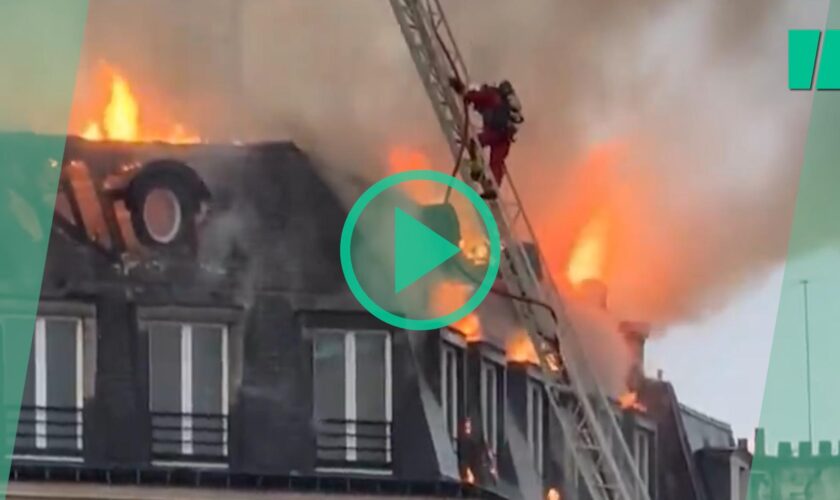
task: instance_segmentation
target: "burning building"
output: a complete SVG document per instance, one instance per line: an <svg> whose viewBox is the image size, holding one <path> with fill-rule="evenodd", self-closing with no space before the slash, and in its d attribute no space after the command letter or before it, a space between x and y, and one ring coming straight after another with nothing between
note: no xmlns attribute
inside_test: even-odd
<svg viewBox="0 0 840 500"><path fill-rule="evenodd" d="M62 164L46 158L16 167L62 169L43 280L18 285L42 290L16 434L9 495L58 480L68 489L99 482L203 488L305 490L323 494L341 492L500 498L587 498L546 397L530 340L504 319L513 313L507 298L491 295L475 313L453 327L422 334L397 330L374 319L348 294L336 251L346 210L327 180L334 172L314 162L292 143L233 145L100 141L69 137ZM636 358L627 384L633 397L615 400L614 410L652 499L739 499L734 463L749 455L734 443L729 427L679 405L670 383L644 378L641 356L647 332L644 323L622 324ZM4 337L31 335L16 325L14 290L3 290L6 316L0 319ZM26 136L34 144L51 138Z"/></svg>
<svg viewBox="0 0 840 500"><path fill-rule="evenodd" d="M50 237L45 271L41 282L21 281L2 291L5 305L0 322L4 340L30 337L18 321L26 306L15 301L15 287L40 288L40 300L16 431L14 447L11 495L57 480L67 489L91 483L227 489L226 494L253 489L356 493L424 494L445 497L588 499L558 421L553 417L531 338L516 323L509 297L491 294L478 310L452 326L422 335L392 328L369 315L348 292L340 268L337 249L346 209L333 183L340 173L314 161L293 143L210 144L174 119L160 120L143 113L128 81L112 71L103 113L82 120L78 136L68 137L62 161L48 158L4 158L11 170L27 176L44 169L61 169L51 233L40 230L51 221L33 221L18 212L19 237ZM643 353L649 327L645 323L623 322L604 336L590 336L598 352L622 351L621 364L613 354L595 360L609 371L614 411L651 499L739 499L736 479L722 473L746 452L734 445L729 427L680 406L669 383L644 378ZM569 259L568 284L601 317L608 317L606 288L598 281L605 264L602 218L585 225ZM390 156L400 169L424 162L422 157L399 149ZM466 291L447 283L434 296L446 306ZM479 241L460 241L470 260L487 259ZM17 203L42 203L54 194L22 192ZM59 138L28 135L13 137L37 145ZM344 176L339 183L363 190L366 182Z"/></svg>

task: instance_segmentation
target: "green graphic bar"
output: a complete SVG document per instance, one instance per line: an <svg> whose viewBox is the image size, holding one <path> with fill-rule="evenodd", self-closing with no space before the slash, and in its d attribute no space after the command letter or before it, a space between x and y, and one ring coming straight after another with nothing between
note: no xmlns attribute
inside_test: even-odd
<svg viewBox="0 0 840 500"><path fill-rule="evenodd" d="M789 87L792 90L810 90L812 87L813 78L820 37L820 30L790 30L788 35L789 41L788 71Z"/></svg>
<svg viewBox="0 0 840 500"><path fill-rule="evenodd" d="M840 89L840 31L827 31L824 37L822 53L817 80L817 90L836 90Z"/></svg>
<svg viewBox="0 0 840 500"><path fill-rule="evenodd" d="M18 423L24 384L37 384L35 374L26 375L51 225L56 193L88 5L86 0L5 0L0 3L0 230L2 234L0 269L0 369L3 410L0 426L2 447L0 459L0 484L5 497L10 463L16 440L20 441ZM32 423L32 439L36 448L45 441L42 425ZM34 409L34 418L43 410Z"/></svg>
<svg viewBox="0 0 840 500"><path fill-rule="evenodd" d="M840 400L837 396L837 382L840 378L840 249L840 143L840 92L814 92L812 110L789 242L788 255L767 374L759 429L756 438L748 498L756 500L794 499L825 500L838 498L840 478L836 464L840 462ZM840 28L840 1L832 0L818 73L818 88L838 88L840 73L837 62L840 38L835 30ZM804 41L795 42L792 34L791 51L793 55L795 43L800 45L801 60L792 60L791 83L803 86L802 76L808 57ZM813 35L809 35L809 47L813 47Z"/></svg>

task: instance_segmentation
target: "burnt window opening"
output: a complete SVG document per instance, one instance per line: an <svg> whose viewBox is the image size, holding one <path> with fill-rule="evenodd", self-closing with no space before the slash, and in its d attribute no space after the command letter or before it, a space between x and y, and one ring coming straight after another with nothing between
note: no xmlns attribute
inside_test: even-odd
<svg viewBox="0 0 840 500"><path fill-rule="evenodd" d="M463 396L464 349L443 340L441 351L441 401L447 432L457 450L458 437L462 411L461 404Z"/></svg>
<svg viewBox="0 0 840 500"><path fill-rule="evenodd" d="M24 317L8 317L2 319L3 335L5 395L7 432L6 439L14 440L13 457L80 461L84 444L83 427L84 381L84 337L83 322L81 318L60 316L37 316L34 322L34 331L28 330L32 325L32 320ZM17 364L10 362L12 355L10 344L25 336L31 339L21 401L11 401L10 380L20 380L20 374L13 373ZM18 420L16 431L13 423L16 415Z"/></svg>
<svg viewBox="0 0 840 500"><path fill-rule="evenodd" d="M378 469L390 467L392 459L391 437L392 413L392 358L390 333L384 331L368 330L347 331L326 329L317 331L314 336L313 349L314 418L317 430L317 456L319 465L323 468L347 466Z"/></svg>
<svg viewBox="0 0 840 500"><path fill-rule="evenodd" d="M544 437L546 401L543 385L538 381L534 379L528 379L527 406L527 435L529 447L538 474L542 475L544 468L544 447L545 441Z"/></svg>
<svg viewBox="0 0 840 500"><path fill-rule="evenodd" d="M489 449L496 457L499 448L502 417L501 413L502 409L500 402L504 401L503 386L503 380L504 374L501 366L485 358L481 363L481 378L480 389L483 438Z"/></svg>
<svg viewBox="0 0 840 500"><path fill-rule="evenodd" d="M149 358L149 405L151 421L153 459L157 461L192 461L222 463L226 461L228 454L228 413L229 387L228 330L226 325L172 322L150 322L148 326Z"/></svg>

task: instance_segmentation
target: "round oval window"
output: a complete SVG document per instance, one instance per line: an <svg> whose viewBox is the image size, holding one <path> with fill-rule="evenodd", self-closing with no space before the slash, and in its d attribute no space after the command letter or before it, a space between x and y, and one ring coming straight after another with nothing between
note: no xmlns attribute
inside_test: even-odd
<svg viewBox="0 0 840 500"><path fill-rule="evenodd" d="M171 190L163 188L155 188L147 194L143 207L143 220L149 234L156 242L164 244L172 242L176 237L180 229L182 216L180 204L177 197Z"/></svg>

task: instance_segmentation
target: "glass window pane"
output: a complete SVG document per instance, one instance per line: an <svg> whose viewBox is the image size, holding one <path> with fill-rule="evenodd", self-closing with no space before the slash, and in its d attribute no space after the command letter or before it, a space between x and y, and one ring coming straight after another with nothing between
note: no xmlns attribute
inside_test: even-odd
<svg viewBox="0 0 840 500"><path fill-rule="evenodd" d="M496 451L497 436L498 430L497 424L498 422L497 408L498 396L498 381L497 370L495 366L488 362L483 369L483 395L482 410L484 438L494 452Z"/></svg>
<svg viewBox="0 0 840 500"><path fill-rule="evenodd" d="M154 412L181 412L181 326L176 324L155 324L149 327L150 363L150 409Z"/></svg>
<svg viewBox="0 0 840 500"><path fill-rule="evenodd" d="M75 449L77 445L76 409L77 403L77 365L77 334L78 322L74 320L56 319L46 319L45 324L47 411L47 446L52 449Z"/></svg>
<svg viewBox="0 0 840 500"><path fill-rule="evenodd" d="M457 438L458 422L459 418L458 413L459 403L461 395L460 387L461 357L459 350L455 347L447 345L444 348L444 353L442 370L444 375L443 380L442 396L444 399L445 418L447 423L447 430L449 434L453 439Z"/></svg>
<svg viewBox="0 0 840 500"><path fill-rule="evenodd" d="M357 334L356 339L356 348L357 416L359 420L385 421L386 417L385 390L385 336L373 334Z"/></svg>
<svg viewBox="0 0 840 500"><path fill-rule="evenodd" d="M384 334L360 333L355 337L356 351L356 389L357 411L357 444L358 460L381 463L387 462L388 432L386 410L386 373L385 358L386 338Z"/></svg>
<svg viewBox="0 0 840 500"><path fill-rule="evenodd" d="M149 398L150 410L154 413L173 413L177 415L152 415L153 433L153 453L180 453L182 436L180 415L181 411L181 324L158 323L149 326Z"/></svg>
<svg viewBox="0 0 840 500"><path fill-rule="evenodd" d="M314 358L313 362L314 378L314 411L318 430L317 443L319 460L344 460L346 455L345 410L345 335L337 332L321 332L314 337Z"/></svg>
<svg viewBox="0 0 840 500"><path fill-rule="evenodd" d="M198 455L219 456L224 455L224 419L222 413L222 386L223 374L222 347L224 331L220 326L194 326L192 330L193 410L193 429L194 453Z"/></svg>

